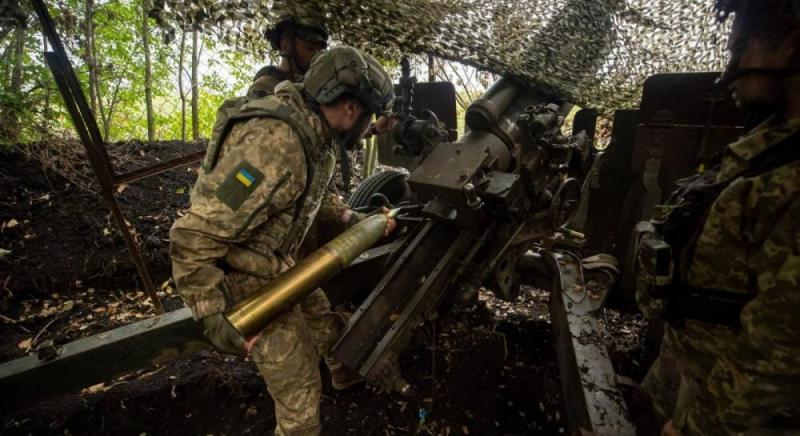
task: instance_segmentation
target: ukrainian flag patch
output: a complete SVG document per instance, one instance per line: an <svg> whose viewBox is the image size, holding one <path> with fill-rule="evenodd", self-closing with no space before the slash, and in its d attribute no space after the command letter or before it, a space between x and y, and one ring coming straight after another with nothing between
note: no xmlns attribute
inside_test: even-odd
<svg viewBox="0 0 800 436"><path fill-rule="evenodd" d="M238 210L247 199L256 189L263 180L264 176L262 172L244 160L230 172L219 186L215 194L218 199L233 210Z"/></svg>
<svg viewBox="0 0 800 436"><path fill-rule="evenodd" d="M253 183L255 181L255 177L248 172L245 168L240 168L236 175L236 179L240 181L244 186L249 188Z"/></svg>

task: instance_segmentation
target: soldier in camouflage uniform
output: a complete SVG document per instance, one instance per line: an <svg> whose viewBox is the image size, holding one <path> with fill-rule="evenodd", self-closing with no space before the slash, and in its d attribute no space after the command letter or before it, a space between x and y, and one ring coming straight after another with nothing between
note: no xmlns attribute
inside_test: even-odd
<svg viewBox="0 0 800 436"><path fill-rule="evenodd" d="M218 147L226 125L231 117L235 117L246 102L274 94L276 85L285 80L298 81L307 70L312 57L327 47L328 32L316 15L305 13L295 17L279 12L281 16L277 24L265 34L274 49L280 51L282 59L280 66L268 66L260 69L245 96L228 100L219 108L209 143L209 150ZM311 335L331 374L331 385L339 391L364 381L359 375L340 364L329 352L347 321L347 314L343 312L332 312L329 300L322 289L318 289L301 303L302 312ZM326 242L320 235L328 237L340 233L364 218L364 214L352 211L330 184L326 198L311 225L301 246L299 254L302 258Z"/></svg>
<svg viewBox="0 0 800 436"><path fill-rule="evenodd" d="M278 66L271 65L261 68L254 77L254 82L246 94L251 97L261 97L272 94L275 86L285 80L298 81L307 70L314 55L327 48L328 32L320 17L306 11L300 11L292 15L278 11L279 16L278 22L264 34L270 42L272 49L280 53L281 61Z"/></svg>
<svg viewBox="0 0 800 436"><path fill-rule="evenodd" d="M645 266L637 287L637 298L644 312L651 317L665 315L668 321L659 356L642 383L643 390L651 396L656 413L666 422L661 434L705 435L744 434L800 434L800 135L800 2L787 0L716 1L722 18L733 12L735 16L729 44L732 60L720 80L732 90L734 98L742 110L773 115L728 148L717 171L694 178L695 188L679 191L678 204L668 213L663 236L673 250L674 283L667 298L654 294L655 274ZM706 200L710 206L699 209L697 227L669 225L691 216L692 199L699 191L716 193ZM677 296L689 294L681 307ZM728 317L733 323L709 321ZM739 302L722 307L718 301ZM640 266L649 262L640 257ZM705 185L699 180L710 179Z"/></svg>
<svg viewBox="0 0 800 436"><path fill-rule="evenodd" d="M274 322L255 338L241 338L221 313L259 289L294 264L299 246L309 226L323 205L335 163L331 142L334 136L345 142L358 140L365 132L372 114L384 113L393 98L393 86L387 74L374 59L350 47L341 47L320 54L313 62L302 84L283 82L276 87L275 95L247 101L222 130L218 146L209 148L203 170L195 184L188 213L174 224L170 233L173 274L179 293L203 326L205 335L219 349L240 354L249 350L275 403L278 435L319 434L319 407L321 388L318 362L307 320L303 315L307 305L314 306L319 301L303 302ZM390 219L389 232L394 223Z"/></svg>

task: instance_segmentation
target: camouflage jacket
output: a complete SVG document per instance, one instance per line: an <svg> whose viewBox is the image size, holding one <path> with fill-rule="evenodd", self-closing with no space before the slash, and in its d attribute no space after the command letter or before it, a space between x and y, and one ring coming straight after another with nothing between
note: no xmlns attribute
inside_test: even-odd
<svg viewBox="0 0 800 436"><path fill-rule="evenodd" d="M330 134L322 119L308 107L302 96L302 86L286 81L277 86L275 95L249 101L243 108L245 112L253 108L282 106L284 115L290 112L291 122L266 116L243 117L231 121L232 125L223 136L216 158L209 158L192 191L191 206L187 214L176 221L170 232L173 273L177 289L196 319L223 311L255 291L292 265L300 241L322 204L331 200L327 190L334 168L335 158L330 145ZM302 211L295 209L304 195ZM297 129L298 121L305 128Z"/></svg>
<svg viewBox="0 0 800 436"><path fill-rule="evenodd" d="M721 289L755 295L741 313L741 331L700 322L687 321L682 327L668 327L666 340L675 345L681 372L696 382L695 403L674 419L676 427L682 434L727 434L776 425L776 420L789 416L793 421L800 417L800 162L796 161L755 177L740 178L730 183L712 205L697 243L688 271L688 281L691 286ZM800 129L800 119L786 121L770 119L727 148L717 182L727 180L748 167L752 159Z"/></svg>
<svg viewBox="0 0 800 436"><path fill-rule="evenodd" d="M345 212L350 209L349 207L341 198L333 185L331 183L327 195L328 197L319 212L317 218L320 222L335 228L341 230L356 223L359 219L358 215L354 215L352 220L342 224L341 220ZM254 80L246 93L247 99L255 99L274 94L276 86L280 83L286 80L292 80L289 76L274 65L268 65L260 69L255 75Z"/></svg>

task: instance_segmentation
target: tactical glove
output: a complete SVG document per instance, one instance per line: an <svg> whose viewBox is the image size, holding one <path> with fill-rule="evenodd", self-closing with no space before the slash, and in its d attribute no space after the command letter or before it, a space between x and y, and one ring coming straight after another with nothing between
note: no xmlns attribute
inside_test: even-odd
<svg viewBox="0 0 800 436"><path fill-rule="evenodd" d="M219 350L223 352L239 355L245 355L245 350L244 348L245 342L244 338L239 334L221 312L201 319L201 323L203 327L203 332L207 339Z"/></svg>

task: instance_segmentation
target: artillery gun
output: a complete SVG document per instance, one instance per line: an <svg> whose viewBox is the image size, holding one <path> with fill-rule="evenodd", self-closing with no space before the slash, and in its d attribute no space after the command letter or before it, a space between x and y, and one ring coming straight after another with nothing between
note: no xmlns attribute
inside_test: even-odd
<svg viewBox="0 0 800 436"><path fill-rule="evenodd" d="M446 132L433 115L421 121L406 114L392 133L381 138L381 142L394 142L389 156L380 155L383 162L393 163L398 160L410 162L407 182L415 201L409 212L400 216L404 241L390 262L384 276L356 312L334 351L337 358L366 377L390 389L406 390L409 386L400 375L397 359L415 327L433 314L439 303L446 299L458 306L468 305L476 300L479 288L485 285L507 301L516 298L519 287L518 261L529 251L570 244L580 245L579 234L566 228L578 207L583 179L593 157L591 143L584 131L568 137L561 133L564 115L571 108L507 79L501 79L466 111L467 132L456 141L447 141Z"/></svg>
<svg viewBox="0 0 800 436"><path fill-rule="evenodd" d="M504 77L466 110L464 136L448 141L448 130L432 112L415 108L426 116L417 119L412 113L414 104L408 97L421 95L438 101L443 98L406 89L421 85L405 76L400 82L399 120L394 131L379 138L380 162L407 168L408 195L399 197L397 205L377 187L366 183L367 193L358 191L353 195L372 206L401 207L406 211L399 215L400 246L391 253L380 278L353 315L333 352L338 360L385 389L412 394L411 384L403 378L399 358L419 326L444 310L471 306L477 299L479 289L484 286L506 301L516 299L521 283L548 289L552 292L551 311L559 345L558 354L562 367L569 418L575 428L591 429L599 434L622 434L634 432L625 414L623 399L616 389L613 369L598 335L594 314L600 308L615 278L613 259L588 272L583 268L581 252L584 241L579 226L570 228L580 210L588 205L587 175L595 171L602 155L593 146L595 117L591 111L581 113L572 135L565 135L561 130L572 105ZM602 274L600 281L589 276Z"/></svg>
<svg viewBox="0 0 800 436"><path fill-rule="evenodd" d="M562 133L564 118L572 105L509 78L502 78L466 111L466 134L455 139L454 89L451 84L415 83L406 67L401 89L400 122L392 133L379 139L382 162L408 169L408 177L394 172L363 184L351 197L356 206L397 206L400 227L396 239L362 253L339 275L324 286L334 299L348 298L353 278L372 285L333 351L339 360L384 388L410 393L410 384L403 378L398 359L417 327L443 310L471 305L481 285L492 289L501 298L514 299L522 283L550 290L550 310L570 432L581 428L599 434L631 434L635 433L617 386L617 379L599 332L597 317L616 277L617 267L611 258L583 258L587 253L613 252L627 270L628 236L633 222L645 217L674 180L689 173L694 165L712 155L741 130L742 120L718 94L708 96L715 74L655 76L646 82L641 110L617 112L609 154L593 148L595 115L587 109L576 114L572 135ZM187 308L0 364L0 389L18 393L12 401L22 403L104 381L121 372L172 359L203 346L203 337ZM67 65L50 65L59 74ZM631 276L623 273L622 291ZM674 89L685 89L679 98Z"/></svg>

